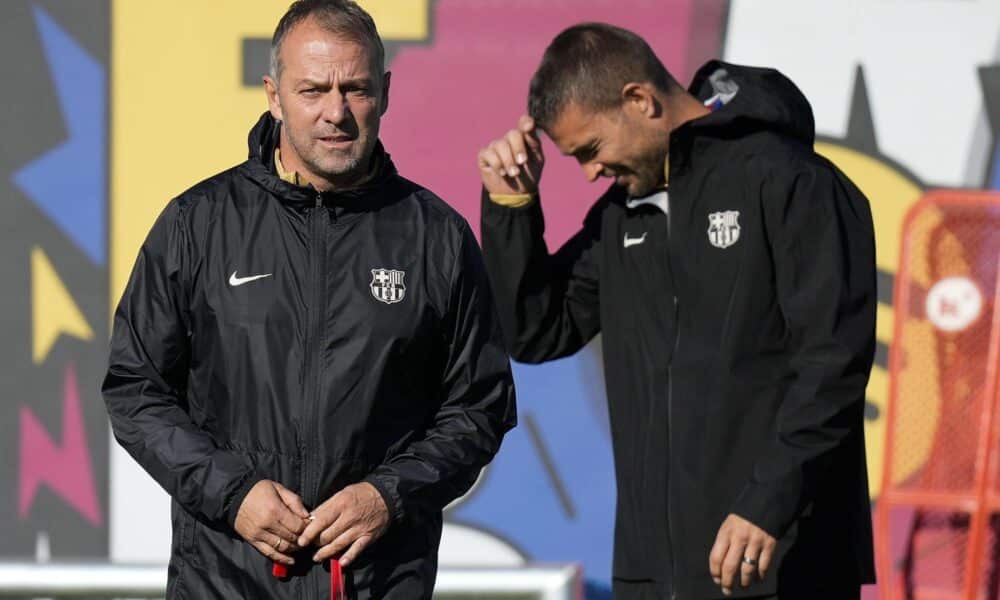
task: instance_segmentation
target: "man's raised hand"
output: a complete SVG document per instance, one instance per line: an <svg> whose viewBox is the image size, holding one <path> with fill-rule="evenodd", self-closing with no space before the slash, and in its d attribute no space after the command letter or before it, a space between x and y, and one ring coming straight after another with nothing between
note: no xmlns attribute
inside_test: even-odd
<svg viewBox="0 0 1000 600"><path fill-rule="evenodd" d="M480 150L477 158L483 184L487 191L492 194L535 194L538 190L538 185L544 165L544 156L541 143L534 119L525 115L520 118L517 127L509 131Z"/></svg>

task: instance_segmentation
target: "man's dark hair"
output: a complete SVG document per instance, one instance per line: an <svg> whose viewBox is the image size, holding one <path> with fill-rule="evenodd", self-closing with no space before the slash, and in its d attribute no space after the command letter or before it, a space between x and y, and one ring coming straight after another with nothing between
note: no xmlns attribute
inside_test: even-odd
<svg viewBox="0 0 1000 600"><path fill-rule="evenodd" d="M384 70L384 46L372 17L353 0L295 0L279 22L272 37L270 55L270 75L277 82L280 76L282 68L280 49L286 35L298 24L313 17L322 28L333 34L369 47L373 52L373 59L380 75Z"/></svg>
<svg viewBox="0 0 1000 600"><path fill-rule="evenodd" d="M650 82L665 93L672 93L680 87L646 42L639 36L625 29L602 23L584 23L569 28L558 34L545 51L541 63L531 81L528 102L528 114L543 128L551 126L569 104L574 104L587 111L602 111L620 106L622 102L621 91L628 82Z"/></svg>

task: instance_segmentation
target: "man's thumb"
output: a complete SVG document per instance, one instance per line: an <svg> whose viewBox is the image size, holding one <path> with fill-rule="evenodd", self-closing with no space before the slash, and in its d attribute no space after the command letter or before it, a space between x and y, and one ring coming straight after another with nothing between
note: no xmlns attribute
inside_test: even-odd
<svg viewBox="0 0 1000 600"><path fill-rule="evenodd" d="M305 508L300 497L296 494L279 483L275 483L275 488L283 503L294 513L302 518L308 518L309 514Z"/></svg>

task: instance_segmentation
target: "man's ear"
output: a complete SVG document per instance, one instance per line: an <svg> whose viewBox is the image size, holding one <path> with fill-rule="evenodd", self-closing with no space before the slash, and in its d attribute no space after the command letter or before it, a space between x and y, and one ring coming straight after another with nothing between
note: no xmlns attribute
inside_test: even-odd
<svg viewBox="0 0 1000 600"><path fill-rule="evenodd" d="M269 111L273 118L278 121L283 121L283 114L281 108L277 82L273 80L270 76L266 75L263 78L265 90L269 107Z"/></svg>
<svg viewBox="0 0 1000 600"><path fill-rule="evenodd" d="M383 76L381 105L380 116L384 116L388 110L389 104L389 96L391 80L391 72L387 71Z"/></svg>
<svg viewBox="0 0 1000 600"><path fill-rule="evenodd" d="M661 101L657 96L654 89L650 84L646 83L629 82L624 85L621 92L622 101L625 110L636 116L651 119L659 118L662 114L663 108Z"/></svg>

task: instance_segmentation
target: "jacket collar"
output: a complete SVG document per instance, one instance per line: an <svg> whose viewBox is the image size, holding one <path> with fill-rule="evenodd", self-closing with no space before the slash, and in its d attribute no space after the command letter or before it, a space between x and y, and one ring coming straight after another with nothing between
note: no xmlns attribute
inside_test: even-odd
<svg viewBox="0 0 1000 600"><path fill-rule="evenodd" d="M381 142L377 142L373 152L372 160L374 165L372 175L361 185L349 189L319 192L311 186L297 186L279 177L274 160L279 138L281 123L265 112L248 134L249 158L242 166L248 177L286 203L298 206L316 205L318 199L324 206L361 210L373 209L383 205L396 195L385 193L390 186L399 179L396 168Z"/></svg>

